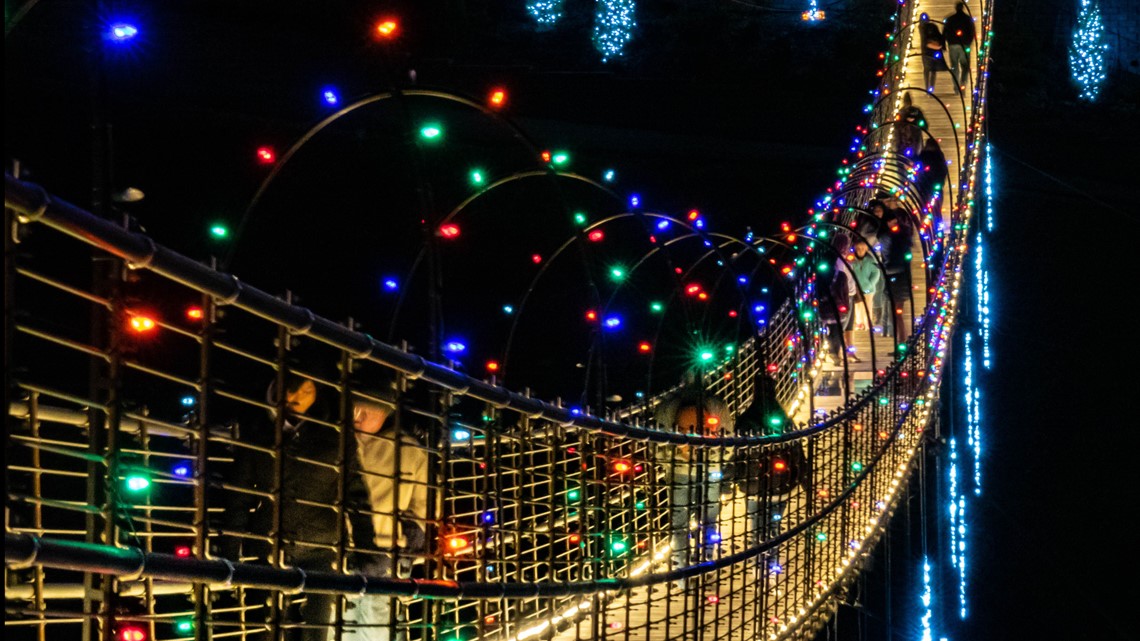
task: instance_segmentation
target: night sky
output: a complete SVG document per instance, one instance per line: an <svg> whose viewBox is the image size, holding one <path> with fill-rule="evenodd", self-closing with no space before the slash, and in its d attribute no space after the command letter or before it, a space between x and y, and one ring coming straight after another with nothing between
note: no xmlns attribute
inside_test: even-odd
<svg viewBox="0 0 1140 641"><path fill-rule="evenodd" d="M323 87L336 87L343 103L399 85L406 89L442 89L481 100L491 86L509 88L507 115L538 148L571 150L572 170L597 179L610 166L619 173L615 192L641 195L648 207L679 213L698 207L717 230L772 233L782 220L798 221L830 182L862 116L893 3L882 1L836 2L823 25L803 26L797 3L639 2L639 28L624 58L602 65L589 40L592 3L568 1L565 20L556 30L536 31L519 1L492 3L449 1L390 3L267 1L115 4L115 12L92 13L92 3L42 0L6 34L5 156L20 159L26 178L79 205L91 207L92 50L106 51L106 115L113 128L113 186L137 186L147 197L129 211L158 242L196 258L218 255L244 280L276 294L290 287L316 312L334 319L351 315L377 337L388 338L393 302L379 287L384 275L402 275L418 247L418 213L425 208L446 212L470 192L466 173L476 164L491 173L518 170L530 157L502 126L426 100L407 100L415 122L433 117L449 123L445 150L431 150L417 161L408 151L404 116L395 105L352 115L306 146L252 210L240 237L223 245L208 238L209 224L224 219L235 231L267 169L254 160L257 147L272 144L279 153L332 110L320 101ZM1136 639L1136 533L1129 521L1140 503L1133 460L1140 450L1131 371L1140 360L1135 335L1135 175L1139 148L1137 75L1114 73L1101 104L1080 105L1066 77L1065 46L1051 28L1076 3L997 1L990 128L997 172L997 233L992 244L996 366L985 380L985 493L970 523L973 548L970 620L945 630L950 639ZM594 191L534 184L478 205L468 242L450 258L449 324L477 344L501 342L504 328L480 322L526 285L520 275L531 253L547 254L570 234L569 211L614 207ZM918 639L917 619L898 604L920 593L908 560L895 553L892 578L894 639ZM523 332L531 350L550 350L531 367L570 372L585 343L570 337L551 347ZM112 15L132 16L141 33L127 48L107 49L96 34ZM394 44L381 46L368 35L373 21L399 15L402 34ZM589 293L568 273L547 296L584 301ZM882 610L868 610L862 638L885 639ZM542 391L572 397L580 390L558 379ZM849 612L838 638L857 638L859 627ZM419 339L410 328L395 338Z"/></svg>

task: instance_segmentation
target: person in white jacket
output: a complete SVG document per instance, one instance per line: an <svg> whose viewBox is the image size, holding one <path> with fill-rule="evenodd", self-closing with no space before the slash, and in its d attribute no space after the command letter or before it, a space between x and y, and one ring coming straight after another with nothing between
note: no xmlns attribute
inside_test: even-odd
<svg viewBox="0 0 1140 641"><path fill-rule="evenodd" d="M394 404L388 405L391 393L379 392L373 399L360 395L354 396L353 411L358 456L371 507L375 546L380 551L358 569L368 576L392 576L394 568L397 577L408 578L414 560L425 551L427 521L429 517L428 492L428 453L418 441L399 427ZM392 596L366 595L356 603L356 611L345 616L356 624L351 638L357 641L388 641L393 638Z"/></svg>

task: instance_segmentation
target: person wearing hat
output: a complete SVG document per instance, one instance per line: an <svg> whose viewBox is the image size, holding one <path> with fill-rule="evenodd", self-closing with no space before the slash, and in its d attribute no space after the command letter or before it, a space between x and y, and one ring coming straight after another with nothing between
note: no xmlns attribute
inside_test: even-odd
<svg viewBox="0 0 1140 641"><path fill-rule="evenodd" d="M428 502L429 458L426 449L412 436L404 423L408 417L398 410L399 404L395 388L388 375L380 386L355 390L352 402L356 446L371 507L375 552L358 554L362 561L358 569L368 576L391 577L409 578L414 560L426 552L426 530L430 511ZM392 638L392 597L383 595L364 595L355 604L356 612L347 613L346 618L357 625L355 638L361 641L387 641Z"/></svg>

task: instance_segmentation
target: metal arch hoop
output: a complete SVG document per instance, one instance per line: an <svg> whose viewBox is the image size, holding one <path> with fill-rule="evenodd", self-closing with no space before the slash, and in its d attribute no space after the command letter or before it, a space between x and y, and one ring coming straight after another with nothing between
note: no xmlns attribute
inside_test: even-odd
<svg viewBox="0 0 1140 641"><path fill-rule="evenodd" d="M471 99L444 91L425 89L391 91L367 96L347 105L326 117L313 126L296 141L274 165L272 169L262 180L249 203L243 211L240 222L225 258L218 269L226 271L235 254L237 245L253 211L267 190L288 163L306 144L327 127L341 118L361 108L393 98L408 96L421 96L441 99L473 108L490 117L494 121L507 127L516 139L521 140L526 147L537 156L538 147L534 143L513 121Z"/></svg>

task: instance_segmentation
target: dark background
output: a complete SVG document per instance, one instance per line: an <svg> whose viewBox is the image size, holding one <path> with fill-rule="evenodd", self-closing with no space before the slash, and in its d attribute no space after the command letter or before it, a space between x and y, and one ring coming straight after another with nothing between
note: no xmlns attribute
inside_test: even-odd
<svg viewBox="0 0 1140 641"><path fill-rule="evenodd" d="M232 245L215 245L205 231L215 219L237 226L266 170L252 159L258 145L273 144L279 152L330 111L318 101L321 87L336 85L345 101L385 89L415 68L417 87L439 87L480 98L491 85L510 88L508 115L542 148L572 150L574 170L595 177L607 166L617 169L619 194L639 193L651 207L678 213L699 206L714 227L740 234L747 225L768 234L783 220L797 221L826 188L862 117L893 2L834 2L824 23L808 26L798 20L799 3L639 2L639 28L625 58L602 65L589 43L592 3L567 1L565 21L550 31L535 30L520 0L508 3L183 2L126 4L97 12L91 3L41 1L25 14L6 2L6 15L20 18L6 35L5 155L20 160L28 178L81 206L90 206L93 51L106 51L106 112L114 132L113 187L139 186L148 196L130 211L159 242L197 258L232 254L235 273L270 292L293 288L304 302L328 317L356 316L368 331L383 335L394 302L377 294L376 278L406 268L407 257L396 251L415 230L423 184L431 185L432 207L445 210L463 194L463 178L472 161L507 170L519 166L518 144L475 119L447 132L449 149L415 168L396 111L381 110L338 127L281 175ZM995 151L997 233L991 243L995 369L984 377L985 492L970 517L970 619L960 624L946 618L934 628L952 639L1136 639L1136 532L1130 518L1140 504L1133 461L1138 450L1131 367L1138 361L1133 303L1138 76L1114 67L1099 104L1079 104L1068 76L1064 49L1076 2L997 1L989 128ZM556 193L534 186L494 203L504 222L465 265L487 265L469 276L478 296L454 295L456 326L515 296L520 283L499 274L536 250L545 253L571 233L566 219L537 220L533 212L608 207L595 193ZM881 550L865 580L861 609L844 606L831 639L918 639L919 577L913 541L894 528L889 563ZM94 36L115 12L134 17L142 32L131 46L109 50ZM367 37L370 23L385 14L399 15L403 33L395 45L382 47ZM571 367L586 340L569 332L543 361ZM471 324L466 331L493 344L503 333ZM952 603L955 586L944 585L934 598Z"/></svg>

